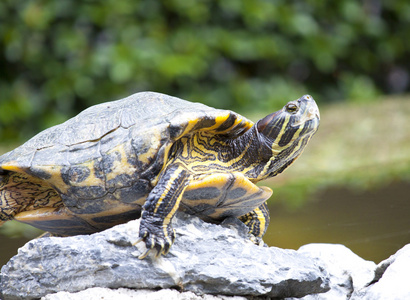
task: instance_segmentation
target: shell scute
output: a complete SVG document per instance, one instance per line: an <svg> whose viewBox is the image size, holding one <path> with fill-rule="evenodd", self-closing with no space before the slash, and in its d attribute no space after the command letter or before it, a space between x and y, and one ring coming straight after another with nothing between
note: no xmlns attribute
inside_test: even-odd
<svg viewBox="0 0 410 300"><path fill-rule="evenodd" d="M66 166L61 169L61 175L64 182L68 185L73 185L78 184L83 182L90 176L91 172L90 168L86 166L82 165L78 165L74 166Z"/></svg>

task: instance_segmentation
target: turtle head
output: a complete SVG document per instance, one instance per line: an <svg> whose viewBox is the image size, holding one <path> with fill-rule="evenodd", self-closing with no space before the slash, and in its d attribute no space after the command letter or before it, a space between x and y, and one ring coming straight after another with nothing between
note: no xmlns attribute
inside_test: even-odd
<svg viewBox="0 0 410 300"><path fill-rule="evenodd" d="M260 154L268 164L265 168L264 177L269 177L274 176L280 173L287 167L300 155L312 136L318 129L320 117L319 110L312 96L305 95L298 99L289 102L280 110L265 117L257 122L256 127L258 134L258 138L261 144L260 150Z"/></svg>

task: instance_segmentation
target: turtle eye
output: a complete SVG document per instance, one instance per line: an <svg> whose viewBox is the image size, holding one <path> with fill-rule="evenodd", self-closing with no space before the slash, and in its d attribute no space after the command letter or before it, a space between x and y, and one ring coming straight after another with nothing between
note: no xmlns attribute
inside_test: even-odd
<svg viewBox="0 0 410 300"><path fill-rule="evenodd" d="M287 112L292 113L293 113L297 112L298 108L298 106L294 103L288 103L285 107Z"/></svg>

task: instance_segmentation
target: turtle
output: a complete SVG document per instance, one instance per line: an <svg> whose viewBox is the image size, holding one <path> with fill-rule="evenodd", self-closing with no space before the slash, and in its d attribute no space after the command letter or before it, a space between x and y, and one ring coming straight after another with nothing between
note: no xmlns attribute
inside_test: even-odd
<svg viewBox="0 0 410 300"><path fill-rule="evenodd" d="M272 194L271 188L255 185L259 181L278 175L294 162L318 128L320 117L319 110L312 96L305 95L296 100L288 102L281 110L270 114L255 123L233 111L213 108L200 103L195 103L155 92L140 92L122 99L92 106L65 122L42 131L22 145L0 157L0 224L12 219L29 224L57 236L68 236L98 232L118 224L141 218L137 242L145 242L146 250L139 256L143 260L151 251L157 256L166 255L174 242L176 234L170 223L177 210L196 216L207 222L219 224L230 217L245 224L249 230L249 235L255 242L260 243L269 223L268 201Z"/></svg>

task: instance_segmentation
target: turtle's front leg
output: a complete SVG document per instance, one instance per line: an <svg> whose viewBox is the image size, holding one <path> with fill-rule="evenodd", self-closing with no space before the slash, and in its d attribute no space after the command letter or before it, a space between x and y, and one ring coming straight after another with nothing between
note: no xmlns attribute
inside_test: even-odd
<svg viewBox="0 0 410 300"><path fill-rule="evenodd" d="M140 259L145 258L151 250L155 249L158 256L162 254L167 254L175 238L175 233L170 223L172 218L177 210L183 194L189 182L189 172L184 168L177 164L171 164L162 174L157 184L149 194L143 207L140 226L139 237L139 241L144 241L147 248L146 252L139 256Z"/></svg>
<svg viewBox="0 0 410 300"><path fill-rule="evenodd" d="M257 244L262 243L262 238L266 231L268 227L270 219L269 214L268 206L266 201L264 203L252 211L238 218L249 228L249 233L251 236L251 240Z"/></svg>

